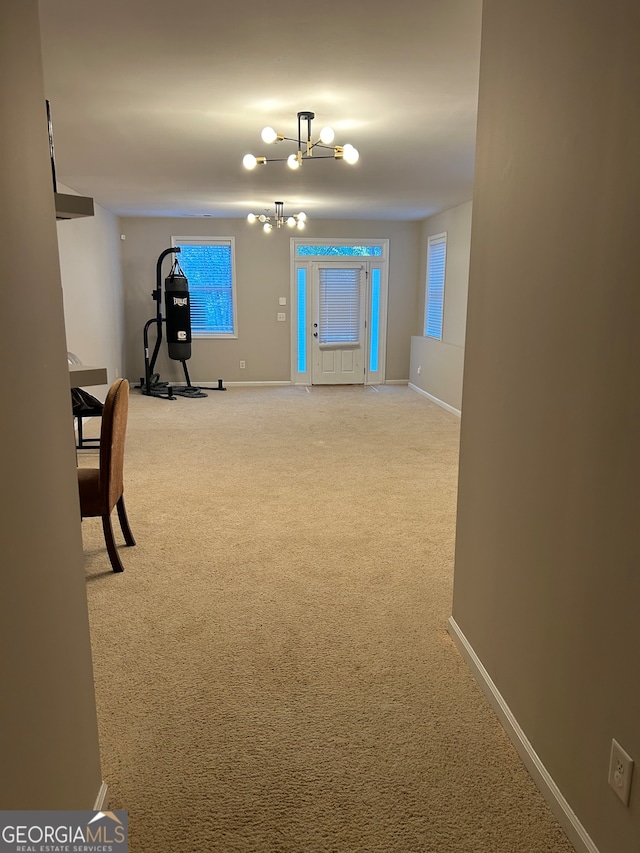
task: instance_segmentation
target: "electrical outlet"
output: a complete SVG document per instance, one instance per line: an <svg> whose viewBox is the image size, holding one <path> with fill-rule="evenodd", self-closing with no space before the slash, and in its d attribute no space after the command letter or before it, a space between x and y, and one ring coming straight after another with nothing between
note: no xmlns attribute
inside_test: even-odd
<svg viewBox="0 0 640 853"><path fill-rule="evenodd" d="M625 805L629 803L630 788L634 762L631 758L614 738L612 742L609 770L609 776L608 780L610 785Z"/></svg>
<svg viewBox="0 0 640 853"><path fill-rule="evenodd" d="M278 313L277 316L277 320L280 321L285 321L286 319L286 313Z"/></svg>
<svg viewBox="0 0 640 853"><path fill-rule="evenodd" d="M246 364L245 360L240 360L239 365L241 370L246 368Z"/></svg>

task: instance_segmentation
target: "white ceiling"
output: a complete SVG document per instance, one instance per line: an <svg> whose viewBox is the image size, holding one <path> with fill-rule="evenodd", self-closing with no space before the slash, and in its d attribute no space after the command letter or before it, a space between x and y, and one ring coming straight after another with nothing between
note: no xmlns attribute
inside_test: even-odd
<svg viewBox="0 0 640 853"><path fill-rule="evenodd" d="M420 219L471 199L472 187L480 40L481 0L371 0L367 3L279 3L254 0L218 3L203 0L40 0L45 95L51 104L57 180L119 215L205 215L234 218L271 208L275 199L284 201L286 214L303 208L310 218ZM325 124L334 127L337 144L352 143L361 154L355 167L332 159L307 162L295 173L283 163L269 163L249 173L241 164L243 154L286 156L296 149L293 143L282 142L277 152L259 139L262 127L269 124L287 137L297 136L297 111L315 111L314 139Z"/></svg>

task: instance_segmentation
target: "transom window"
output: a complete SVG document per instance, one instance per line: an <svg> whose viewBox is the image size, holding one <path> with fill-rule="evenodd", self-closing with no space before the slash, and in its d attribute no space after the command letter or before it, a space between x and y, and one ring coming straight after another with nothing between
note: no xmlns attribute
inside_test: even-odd
<svg viewBox="0 0 640 853"><path fill-rule="evenodd" d="M301 244L296 244L296 256L301 257L317 256L324 257L383 257L383 247L380 245L346 245L311 244L307 245Z"/></svg>

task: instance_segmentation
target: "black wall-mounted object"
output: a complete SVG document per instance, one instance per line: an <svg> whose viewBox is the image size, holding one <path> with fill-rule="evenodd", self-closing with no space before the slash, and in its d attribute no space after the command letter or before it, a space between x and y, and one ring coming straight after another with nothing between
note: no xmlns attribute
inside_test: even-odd
<svg viewBox="0 0 640 853"><path fill-rule="evenodd" d="M51 170L57 220L66 220L94 215L94 203L92 198L76 195L60 193L57 190L57 181L54 144L50 102L46 99L46 112Z"/></svg>
<svg viewBox="0 0 640 853"><path fill-rule="evenodd" d="M46 100L46 111L48 131L49 148L52 174L53 186L54 193L57 193L57 183L55 163L55 156L53 136L53 129L52 125L50 104L49 100Z"/></svg>

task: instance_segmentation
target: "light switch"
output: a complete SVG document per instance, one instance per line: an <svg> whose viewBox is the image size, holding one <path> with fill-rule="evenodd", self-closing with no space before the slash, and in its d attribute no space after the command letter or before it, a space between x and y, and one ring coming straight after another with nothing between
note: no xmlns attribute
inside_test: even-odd
<svg viewBox="0 0 640 853"><path fill-rule="evenodd" d="M287 303L286 297L279 297L279 303L281 306L285 306Z"/></svg>

